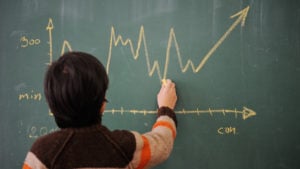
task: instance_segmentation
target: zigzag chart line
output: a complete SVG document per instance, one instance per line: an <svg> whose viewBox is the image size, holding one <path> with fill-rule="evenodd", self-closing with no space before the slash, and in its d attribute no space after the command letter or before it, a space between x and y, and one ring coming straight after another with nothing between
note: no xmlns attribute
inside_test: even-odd
<svg viewBox="0 0 300 169"><path fill-rule="evenodd" d="M240 24L242 28L245 24L245 21L247 17L248 12L250 8L248 5L247 7L235 14L229 17L232 19L238 17L236 20L216 43L208 52L196 67L192 60L188 59L186 64L184 66L182 59L178 42L177 41L175 33L174 28L170 29L169 35L166 52L164 67L163 76L161 73L161 69L158 61L154 60L151 66L150 59L147 44L144 28L142 25L140 28L136 50L134 47L132 40L128 37L125 41L121 35L116 35L115 28L111 26L111 32L106 67L108 75L109 74L111 62L113 46L114 48L120 44L123 46L129 46L131 52L134 60L139 59L141 46L143 44L144 48L144 52L148 71L148 76L152 76L154 73L156 71L160 81L167 78L168 67L170 62L170 52L173 43L176 49L177 59L183 74L191 67L193 73L198 73L217 49L225 40L236 27ZM46 64L52 64L53 53L52 36L52 31L54 28L52 18L49 18L48 24L46 28L48 32L49 36L49 42L48 40L49 48L49 63ZM67 50L72 51L72 47L67 40L64 40L61 51L61 55Z"/></svg>
<svg viewBox="0 0 300 169"><path fill-rule="evenodd" d="M181 69L182 73L186 72L190 67L194 73L198 73L201 70L208 60L217 49L225 40L230 34L240 23L242 27L245 25L245 21L250 7L248 5L247 7L235 14L229 17L232 18L238 17L237 19L221 37L217 42L208 52L203 58L197 67L189 58L184 66L182 59L179 46L176 37L175 33L174 28L170 28L168 43L166 51L164 70L162 76L160 66L157 60L154 60L152 66L150 63L150 58L147 45L144 28L142 25L140 28L136 49L134 49L132 39L128 38L124 40L121 35L116 35L115 29L113 26L111 29L110 43L109 48L107 64L106 65L107 73L109 73L112 55L112 49L120 44L123 46L129 46L133 59L137 60L139 58L140 54L141 45L143 44L144 48L144 52L149 76L152 76L156 70L160 81L167 78L168 67L170 58L170 52L173 42L175 47L178 61Z"/></svg>

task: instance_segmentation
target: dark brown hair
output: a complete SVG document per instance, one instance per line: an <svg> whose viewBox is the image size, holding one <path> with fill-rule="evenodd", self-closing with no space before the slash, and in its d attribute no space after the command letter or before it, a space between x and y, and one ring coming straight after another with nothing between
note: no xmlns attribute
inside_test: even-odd
<svg viewBox="0 0 300 169"><path fill-rule="evenodd" d="M55 121L60 128L89 126L101 122L101 116L100 109L105 100L105 96L109 81L104 67L100 61L95 57L89 54L81 52L67 52L56 61L51 64L47 70L44 82L44 90L46 99L51 110L54 115Z"/></svg>

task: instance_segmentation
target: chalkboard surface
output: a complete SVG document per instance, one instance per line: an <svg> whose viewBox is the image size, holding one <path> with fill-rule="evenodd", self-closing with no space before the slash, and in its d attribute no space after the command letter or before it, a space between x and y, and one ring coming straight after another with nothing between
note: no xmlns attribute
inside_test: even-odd
<svg viewBox="0 0 300 169"><path fill-rule="evenodd" d="M256 0L135 0L107 0L103 1L91 0L12 0L0 2L0 88L1 92L0 99L0 168L7 169L21 168L25 155L36 138L57 129L46 103L43 92L43 79L46 68L65 51L83 51L95 55L106 67L110 80L110 85L107 95L108 103L102 122L111 129L125 129L143 132L150 130L155 119L156 95L160 87L161 79L170 78L176 82L179 100L176 109L178 116L178 134L172 155L166 162L156 168L189 169L269 169L300 169L300 113L299 108L300 88L300 1L292 0L274 0L270 1Z"/></svg>

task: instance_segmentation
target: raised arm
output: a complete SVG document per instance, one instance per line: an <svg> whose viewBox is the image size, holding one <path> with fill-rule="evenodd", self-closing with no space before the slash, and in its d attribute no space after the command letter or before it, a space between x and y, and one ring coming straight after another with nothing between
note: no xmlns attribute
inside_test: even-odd
<svg viewBox="0 0 300 169"><path fill-rule="evenodd" d="M133 132L136 140L136 149L132 163L135 169L136 168L142 169L146 168L150 168L166 160L169 156L173 148L174 141L177 133L176 129L177 125L176 115L173 110L175 107L177 99L175 85L172 81L168 79L163 83L161 88L157 96L158 110L157 118L156 122L153 126L151 131L142 135L136 132Z"/></svg>

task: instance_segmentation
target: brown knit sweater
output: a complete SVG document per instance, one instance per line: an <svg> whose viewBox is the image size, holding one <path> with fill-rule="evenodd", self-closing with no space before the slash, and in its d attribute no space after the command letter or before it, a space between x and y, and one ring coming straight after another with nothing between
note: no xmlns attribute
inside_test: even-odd
<svg viewBox="0 0 300 169"><path fill-rule="evenodd" d="M68 169L79 168L84 169L93 168L93 169L100 168L112 169L115 168L150 168L158 164L167 159L173 147L174 140L176 136L176 117L174 112L170 108L163 107L158 110L158 117L150 132L143 134L139 134L138 132L122 130L109 131L105 126L98 125L82 128L69 128L60 130L37 139L28 153L24 163L23 169Z"/></svg>

